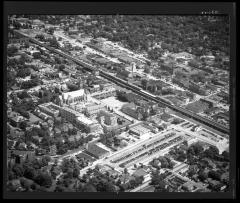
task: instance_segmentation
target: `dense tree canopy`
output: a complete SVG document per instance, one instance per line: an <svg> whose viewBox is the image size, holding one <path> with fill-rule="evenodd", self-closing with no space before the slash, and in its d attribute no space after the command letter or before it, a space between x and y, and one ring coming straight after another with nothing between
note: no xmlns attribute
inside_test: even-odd
<svg viewBox="0 0 240 203"><path fill-rule="evenodd" d="M35 179L35 182L41 186L48 187L50 187L52 185L52 181L51 176L50 176L47 174L40 173Z"/></svg>
<svg viewBox="0 0 240 203"><path fill-rule="evenodd" d="M7 52L8 56L12 56L16 53L18 52L18 48L16 46L12 45L13 46L9 46L7 49Z"/></svg>
<svg viewBox="0 0 240 203"><path fill-rule="evenodd" d="M136 51L144 51L148 53L150 58L154 59L158 59L161 54L158 54L155 49L149 49L149 47L153 47L155 43L162 42L161 47L164 50L173 51L171 52L187 51L191 48L193 54L200 55L206 54L208 50L212 50L224 52L228 55L229 53L228 46L229 48L229 42L228 38L229 34L229 26L227 17L216 17L214 20L207 16L155 16L147 15L143 16L123 15L120 18L118 15L110 16L104 16L95 15L91 16L91 20L97 20L98 29L94 26L89 26L84 29L95 37L105 37L114 41L120 41L130 48Z"/></svg>

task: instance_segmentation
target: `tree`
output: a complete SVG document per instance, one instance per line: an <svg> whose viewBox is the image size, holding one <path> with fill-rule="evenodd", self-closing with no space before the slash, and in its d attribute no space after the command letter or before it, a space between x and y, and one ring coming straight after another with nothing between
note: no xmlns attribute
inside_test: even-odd
<svg viewBox="0 0 240 203"><path fill-rule="evenodd" d="M77 135L78 130L75 128L73 128L72 131L72 135Z"/></svg>
<svg viewBox="0 0 240 203"><path fill-rule="evenodd" d="M21 24L20 22L15 21L14 20L13 25L16 29L20 29L22 25Z"/></svg>
<svg viewBox="0 0 240 203"><path fill-rule="evenodd" d="M106 144L106 145L111 146L112 146L114 142L114 138L112 137L107 137Z"/></svg>
<svg viewBox="0 0 240 203"><path fill-rule="evenodd" d="M194 68L198 68L199 66L198 62L196 60L192 60L188 62L188 65Z"/></svg>
<svg viewBox="0 0 240 203"><path fill-rule="evenodd" d="M120 144L120 139L119 139L115 137L114 138L114 144L115 146L119 146Z"/></svg>
<svg viewBox="0 0 240 203"><path fill-rule="evenodd" d="M51 35L53 35L54 31L54 29L55 28L51 27L48 29L48 33Z"/></svg>
<svg viewBox="0 0 240 203"><path fill-rule="evenodd" d="M42 160L42 162L43 166L47 166L50 161L51 161L51 157L47 155L46 155L44 156L43 156L41 160Z"/></svg>
<svg viewBox="0 0 240 203"><path fill-rule="evenodd" d="M210 146L209 148L204 151L204 155L209 158L213 158L216 156L214 155L219 155L219 151L217 147L213 146Z"/></svg>
<svg viewBox="0 0 240 203"><path fill-rule="evenodd" d="M194 144L193 144L188 148L187 153L193 155L198 155L203 152L204 149L203 148L201 144L200 143L196 143Z"/></svg>
<svg viewBox="0 0 240 203"><path fill-rule="evenodd" d="M13 46L9 46L7 49L7 52L8 56L12 56L16 53L18 52L18 48L16 46L12 45Z"/></svg>
<svg viewBox="0 0 240 203"><path fill-rule="evenodd" d="M157 159L153 159L151 163L152 166L156 168L160 168L159 165L160 161Z"/></svg>
<svg viewBox="0 0 240 203"><path fill-rule="evenodd" d="M224 152L223 150L222 155L226 161L229 161L229 152L225 151Z"/></svg>
<svg viewBox="0 0 240 203"><path fill-rule="evenodd" d="M171 161L169 161L168 169L169 167L169 169L173 169L174 165L175 164Z"/></svg>
<svg viewBox="0 0 240 203"><path fill-rule="evenodd" d="M64 178L71 179L73 178L73 169L72 168L68 168L67 170L66 177Z"/></svg>
<svg viewBox="0 0 240 203"><path fill-rule="evenodd" d="M110 182L106 182L104 186L105 187L105 191L108 192L116 192L116 188L115 185Z"/></svg>
<svg viewBox="0 0 240 203"><path fill-rule="evenodd" d="M198 177L200 181L205 181L206 180L208 176L207 173L205 173L202 169L200 172L199 170Z"/></svg>
<svg viewBox="0 0 240 203"><path fill-rule="evenodd" d="M57 67L59 71L63 71L66 67L64 64L61 64L56 66ZM58 59L57 58L57 60L58 60ZM59 58L59 60L60 60L60 59Z"/></svg>
<svg viewBox="0 0 240 203"><path fill-rule="evenodd" d="M18 96L20 99L29 98L29 96L26 90L22 91L22 92L18 94Z"/></svg>
<svg viewBox="0 0 240 203"><path fill-rule="evenodd" d="M83 188L83 192L97 192L96 187L95 189L94 185L90 184L86 184Z"/></svg>
<svg viewBox="0 0 240 203"><path fill-rule="evenodd" d="M58 155L62 155L66 153L68 149L67 149L65 145L62 145L62 147L58 147L57 155L58 153Z"/></svg>
<svg viewBox="0 0 240 203"><path fill-rule="evenodd" d="M164 181L160 181L155 187L155 191L153 192L168 192L167 188L166 190L166 185Z"/></svg>
<svg viewBox="0 0 240 203"><path fill-rule="evenodd" d="M26 111L24 105L22 105L18 107L17 105L15 108L14 108L16 112L20 113L21 115L22 116L28 119L30 118L29 112ZM22 125L23 129L25 129L25 124L20 124L20 129ZM24 122L27 124L25 121Z"/></svg>
<svg viewBox="0 0 240 203"><path fill-rule="evenodd" d="M32 183L31 181L24 178L20 178L20 182L22 187L27 191L29 191L31 187Z"/></svg>
<svg viewBox="0 0 240 203"><path fill-rule="evenodd" d="M182 143L183 145L188 146L188 144L187 140L184 140Z"/></svg>
<svg viewBox="0 0 240 203"><path fill-rule="evenodd" d="M182 162L187 158L187 155L181 150L180 152L179 150L176 160Z"/></svg>
<svg viewBox="0 0 240 203"><path fill-rule="evenodd" d="M141 84L144 89L146 89L146 88L148 81L149 80L144 79L142 81L141 79Z"/></svg>
<svg viewBox="0 0 240 203"><path fill-rule="evenodd" d="M47 188L51 187L52 183L51 175L50 177L48 174L41 173L35 178L35 182L41 186L47 187Z"/></svg>
<svg viewBox="0 0 240 203"><path fill-rule="evenodd" d="M177 124L181 123L181 119L177 118L174 118L172 122L172 124L178 125Z"/></svg>
<svg viewBox="0 0 240 203"><path fill-rule="evenodd" d="M36 171L36 169L40 169L41 168L41 164L39 163L38 159L34 159L32 162L32 166Z"/></svg>
<svg viewBox="0 0 240 203"><path fill-rule="evenodd" d="M44 35L42 34L38 34L34 37L36 38L40 40L40 41L44 41L45 39Z"/></svg>
<svg viewBox="0 0 240 203"><path fill-rule="evenodd" d="M33 180L36 176L36 170L32 167L28 166L24 171L24 175L23 176L29 179Z"/></svg>
<svg viewBox="0 0 240 203"><path fill-rule="evenodd" d="M189 166L188 175L189 177L193 177L191 176L195 175L195 171L193 167L190 168ZM191 164L191 166L192 166L192 165Z"/></svg>
<svg viewBox="0 0 240 203"><path fill-rule="evenodd" d="M39 52L34 52L32 55L34 59L40 59L41 57L41 53Z"/></svg>
<svg viewBox="0 0 240 203"><path fill-rule="evenodd" d="M27 123L28 122L24 121L20 123L19 126L22 130L26 130L27 124Z"/></svg>
<svg viewBox="0 0 240 203"><path fill-rule="evenodd" d="M129 187L131 188L135 188L137 185L136 181L134 180L136 179L131 179L129 182Z"/></svg>
<svg viewBox="0 0 240 203"><path fill-rule="evenodd" d="M51 145L50 140L51 142L51 138L49 136L45 135L41 141L41 145L44 146L50 146Z"/></svg>
<svg viewBox="0 0 240 203"><path fill-rule="evenodd" d="M145 67L144 72L148 74L149 74L151 70L150 67Z"/></svg>
<svg viewBox="0 0 240 203"><path fill-rule="evenodd" d="M30 58L26 53L21 54L21 57L20 57L18 62L21 64L25 64L25 62L30 62L31 59Z"/></svg>
<svg viewBox="0 0 240 203"><path fill-rule="evenodd" d="M69 31L69 27L67 26L66 26L63 28L65 32L68 32Z"/></svg>
<svg viewBox="0 0 240 203"><path fill-rule="evenodd" d="M22 69L19 69L17 72L16 76L19 77L23 78L27 76L30 76L31 72L30 68L26 68Z"/></svg>
<svg viewBox="0 0 240 203"><path fill-rule="evenodd" d="M156 60L162 56L163 51L162 50L158 48L153 48L155 49L150 49L152 50L148 51L148 55L150 59L155 60Z"/></svg>
<svg viewBox="0 0 240 203"><path fill-rule="evenodd" d="M65 187L61 185L57 185L55 189L55 192L66 192L67 191L66 187Z"/></svg>
<svg viewBox="0 0 240 203"><path fill-rule="evenodd" d="M164 180L164 175L160 174L159 175L159 171L157 171L153 173L151 179L151 183L150 184L155 186L156 185L157 185L162 181Z"/></svg>
<svg viewBox="0 0 240 203"><path fill-rule="evenodd" d="M17 177L22 177L24 173L24 169L23 169L22 165L18 164L15 164L12 169L12 170L15 174Z"/></svg>
<svg viewBox="0 0 240 203"><path fill-rule="evenodd" d="M74 168L73 173L73 177L75 178L79 177L80 174L80 170L78 168Z"/></svg>
<svg viewBox="0 0 240 203"><path fill-rule="evenodd" d="M29 48L30 46L30 44L27 40L24 45L25 45L25 48Z"/></svg>
<svg viewBox="0 0 240 203"><path fill-rule="evenodd" d="M210 178L214 179L215 180L219 180L217 181L221 180L221 174L219 172L215 171L211 170L213 171L209 171L208 176Z"/></svg>
<svg viewBox="0 0 240 203"><path fill-rule="evenodd" d="M197 142L196 144L192 145L194 150L195 155L199 155L202 151L203 153L204 148L203 147L200 143Z"/></svg>
<svg viewBox="0 0 240 203"><path fill-rule="evenodd" d="M65 173L69 170L67 169L70 168L71 166L71 164L69 160L68 159L64 159L62 164L61 168L64 174Z"/></svg>
<svg viewBox="0 0 240 203"><path fill-rule="evenodd" d="M142 183L144 179L144 177L143 176L139 176L135 178L136 184L138 185L142 184Z"/></svg>
<svg viewBox="0 0 240 203"><path fill-rule="evenodd" d="M51 46L55 48L59 48L60 46L60 45L55 37L48 39L50 46Z"/></svg>
<svg viewBox="0 0 240 203"><path fill-rule="evenodd" d="M194 159L194 155L190 153L188 154L187 155L187 161L189 165L191 165L195 164L196 160Z"/></svg>
<svg viewBox="0 0 240 203"><path fill-rule="evenodd" d="M67 83L67 87L68 87L70 91L75 91L79 89L78 85L73 84L69 83Z"/></svg>
<svg viewBox="0 0 240 203"><path fill-rule="evenodd" d="M12 170L9 170L8 173L8 180L10 181L17 178L15 174Z"/></svg>

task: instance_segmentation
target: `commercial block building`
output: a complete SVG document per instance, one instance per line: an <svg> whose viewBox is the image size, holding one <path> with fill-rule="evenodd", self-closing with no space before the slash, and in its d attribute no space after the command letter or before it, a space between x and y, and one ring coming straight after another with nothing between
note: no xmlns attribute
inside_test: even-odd
<svg viewBox="0 0 240 203"><path fill-rule="evenodd" d="M209 109L210 108L216 107L216 101L209 98L201 98L200 100L203 102L207 103L209 105Z"/></svg>
<svg viewBox="0 0 240 203"><path fill-rule="evenodd" d="M59 116L60 110L60 106L57 105L51 102L47 103L45 103L38 106L40 110L44 113L53 117L55 117Z"/></svg>
<svg viewBox="0 0 240 203"><path fill-rule="evenodd" d="M101 143L90 143L92 144L88 144L87 149L88 152L94 156L100 159L101 158L102 158L110 154L110 150L105 146Z"/></svg>
<svg viewBox="0 0 240 203"><path fill-rule="evenodd" d="M25 118L19 114L14 112L15 113L13 113L9 116L10 120L10 124L15 127L18 127L19 129L20 123L21 123L28 120L28 119Z"/></svg>
<svg viewBox="0 0 240 203"><path fill-rule="evenodd" d="M91 96L97 99L104 99L108 97L115 96L116 96L116 89L112 87L108 88L110 89L104 89L103 91L99 92L95 92L91 94Z"/></svg>
<svg viewBox="0 0 240 203"><path fill-rule="evenodd" d="M141 136L145 134L150 132L151 130L148 128L147 128L140 124L141 125L137 125L130 128L129 132L134 134L140 137Z"/></svg>
<svg viewBox="0 0 240 203"><path fill-rule="evenodd" d="M108 90L109 89L114 88L114 84L110 83L103 83L105 84L100 84L100 89L103 90Z"/></svg>

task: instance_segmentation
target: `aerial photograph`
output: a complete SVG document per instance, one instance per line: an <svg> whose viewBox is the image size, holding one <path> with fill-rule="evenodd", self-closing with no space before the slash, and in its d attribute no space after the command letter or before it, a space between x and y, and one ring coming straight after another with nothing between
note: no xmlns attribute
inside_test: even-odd
<svg viewBox="0 0 240 203"><path fill-rule="evenodd" d="M229 192L231 187L229 182L230 162L229 150L230 124L230 31L229 16L225 15L8 15L8 37L6 54L7 60L6 75L7 103L6 133L7 143L7 175L6 191L11 192L125 192L186 192Z"/></svg>

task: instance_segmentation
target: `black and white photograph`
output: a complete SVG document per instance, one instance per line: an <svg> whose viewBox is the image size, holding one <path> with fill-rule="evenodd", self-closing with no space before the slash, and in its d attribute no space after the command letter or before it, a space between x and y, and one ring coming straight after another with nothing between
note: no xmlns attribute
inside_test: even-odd
<svg viewBox="0 0 240 203"><path fill-rule="evenodd" d="M125 14L117 13L113 14L71 13L64 14L12 13L7 15L7 34L5 58L6 64L5 70L6 114L5 124L6 172L6 192L15 193L53 193L57 195L61 193L138 193L150 194L173 193L219 194L232 192L233 181L230 177L231 165L231 130L233 98L231 76L233 71L231 48L230 16L215 10L193 14Z"/></svg>

